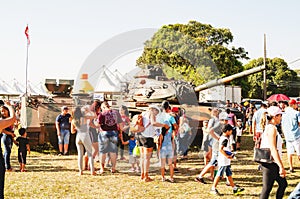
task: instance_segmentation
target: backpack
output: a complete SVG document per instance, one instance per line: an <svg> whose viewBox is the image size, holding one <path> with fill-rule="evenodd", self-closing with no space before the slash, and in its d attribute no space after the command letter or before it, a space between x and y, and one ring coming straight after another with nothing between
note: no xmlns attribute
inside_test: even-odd
<svg viewBox="0 0 300 199"><path fill-rule="evenodd" d="M130 130L132 133L136 133L143 132L145 129L145 127L143 123L143 118L142 114L137 114L138 115L134 115L132 118L132 125L133 125L130 129Z"/></svg>

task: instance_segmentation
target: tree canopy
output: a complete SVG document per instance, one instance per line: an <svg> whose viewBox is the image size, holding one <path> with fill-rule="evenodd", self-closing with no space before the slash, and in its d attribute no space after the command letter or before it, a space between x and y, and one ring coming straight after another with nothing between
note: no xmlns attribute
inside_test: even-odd
<svg viewBox="0 0 300 199"><path fill-rule="evenodd" d="M267 96L277 93L283 93L289 96L294 96L299 94L299 88L296 92L297 87L292 86L293 82L297 82L297 73L294 71L289 69L287 63L283 59L279 58L275 58L271 59L267 58L266 60L267 70ZM247 76L247 84L243 90L244 91L243 96L247 96L251 98L261 98L263 91L263 72L254 74ZM259 66L263 65L263 58L257 58L259 59L254 59L244 66L246 70Z"/></svg>
<svg viewBox="0 0 300 199"><path fill-rule="evenodd" d="M143 68L148 65L154 65L162 67L168 77L182 78L196 85L202 84L210 80L227 76L243 71L243 66L239 59L248 59L246 51L241 47L236 48L234 47L229 48L230 43L233 41L233 36L229 29L223 28L215 28L208 24L203 24L196 21L191 21L187 24L173 24L162 26L153 36L150 40L146 41L143 53L137 60L137 65Z"/></svg>

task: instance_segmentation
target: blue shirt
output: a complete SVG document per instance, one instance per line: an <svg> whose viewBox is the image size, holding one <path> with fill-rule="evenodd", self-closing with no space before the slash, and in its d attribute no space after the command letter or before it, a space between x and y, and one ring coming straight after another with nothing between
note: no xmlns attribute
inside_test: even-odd
<svg viewBox="0 0 300 199"><path fill-rule="evenodd" d="M133 150L136 145L136 140L135 139L133 140L129 139L129 155L132 155L133 154Z"/></svg>
<svg viewBox="0 0 300 199"><path fill-rule="evenodd" d="M282 115L282 129L285 137L287 141L293 141L298 139L299 137L300 139L300 128L299 130L300 115L299 111L297 111L290 107L287 107L285 110L285 114Z"/></svg>
<svg viewBox="0 0 300 199"><path fill-rule="evenodd" d="M257 132L258 132L262 133L263 131L260 126L260 121L261 117L263 114L263 113L267 111L266 109L262 108L261 108L255 112L253 116L253 123L255 120L256 124L256 127L255 125L256 131Z"/></svg>
<svg viewBox="0 0 300 199"><path fill-rule="evenodd" d="M173 132L172 125L177 123L176 122L176 121L174 117L167 113L162 113L163 115L162 120L163 118L163 123L168 124L170 128L169 127L168 131L164 137L163 144L162 142L162 147L168 146L172 146L172 130Z"/></svg>

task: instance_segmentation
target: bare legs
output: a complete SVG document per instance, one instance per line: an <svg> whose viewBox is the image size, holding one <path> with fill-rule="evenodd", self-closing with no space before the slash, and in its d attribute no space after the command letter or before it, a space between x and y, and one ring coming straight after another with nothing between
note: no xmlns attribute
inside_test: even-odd
<svg viewBox="0 0 300 199"><path fill-rule="evenodd" d="M152 180L149 176L150 160L152 154L153 148L140 147L141 155L140 163L141 165L141 175L140 179L145 181L146 182L152 181Z"/></svg>

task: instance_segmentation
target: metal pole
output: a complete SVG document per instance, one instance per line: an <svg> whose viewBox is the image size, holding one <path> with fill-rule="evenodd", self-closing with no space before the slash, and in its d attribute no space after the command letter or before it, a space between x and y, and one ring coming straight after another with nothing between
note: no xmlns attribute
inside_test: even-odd
<svg viewBox="0 0 300 199"><path fill-rule="evenodd" d="M264 60L264 65L265 69L263 73L263 100L265 101L267 98L267 88L266 83L267 85L266 80L266 72L267 68L266 63L266 34L264 34L264 57L263 62Z"/></svg>
<svg viewBox="0 0 300 199"><path fill-rule="evenodd" d="M26 81L25 86L26 86L25 90L25 94L26 98L28 95L27 89L28 79L28 51L29 45L27 40L27 48L26 63L26 79L25 77Z"/></svg>

